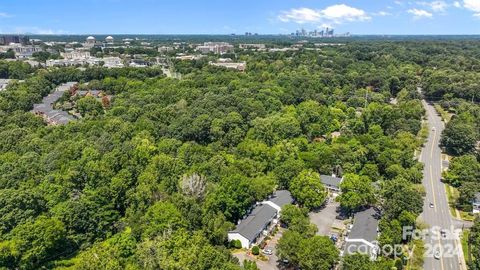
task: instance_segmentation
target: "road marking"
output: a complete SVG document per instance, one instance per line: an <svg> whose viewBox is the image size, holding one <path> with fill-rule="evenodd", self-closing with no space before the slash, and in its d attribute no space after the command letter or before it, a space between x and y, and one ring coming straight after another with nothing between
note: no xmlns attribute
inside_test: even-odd
<svg viewBox="0 0 480 270"><path fill-rule="evenodd" d="M431 146L431 157L433 160L433 155L434 147L436 139L436 130L434 130L434 134Z"/></svg>
<svg viewBox="0 0 480 270"><path fill-rule="evenodd" d="M436 198L435 193L434 187L433 178L432 166L429 166L431 187L432 187L432 193L434 208L435 213L437 210Z"/></svg>
<svg viewBox="0 0 480 270"><path fill-rule="evenodd" d="M439 248L441 252L440 253L440 258L439 258L441 265L441 269L444 270L444 266L443 257L444 254L443 253L441 242L440 238L438 241L439 244Z"/></svg>

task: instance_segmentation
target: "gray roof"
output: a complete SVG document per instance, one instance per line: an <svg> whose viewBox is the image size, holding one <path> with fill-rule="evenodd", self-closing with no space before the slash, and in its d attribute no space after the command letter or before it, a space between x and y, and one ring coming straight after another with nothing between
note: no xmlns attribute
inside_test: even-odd
<svg viewBox="0 0 480 270"><path fill-rule="evenodd" d="M380 217L378 212L373 208L369 208L365 210L358 212L354 215L354 220L353 227L348 237L351 239L363 239L370 242L376 240L378 234L377 230Z"/></svg>
<svg viewBox="0 0 480 270"><path fill-rule="evenodd" d="M354 222L353 227L351 231L348 236L349 241L346 242L345 248L345 252L348 254L358 253L367 254L371 255L374 251L374 247L367 245L361 241L354 241L357 240L363 240L367 241L372 244L376 239L378 235L377 229L380 217L378 211L373 208L370 208L363 211L356 213L354 217Z"/></svg>
<svg viewBox="0 0 480 270"><path fill-rule="evenodd" d="M74 82L69 82L62 85L58 86L56 90L43 98L41 104L34 104L32 111L36 113L43 113L48 119L50 121L54 122L58 124L66 124L70 121L74 120L75 118L66 112L61 110L55 110L52 105L60 98L61 98L68 89L76 83Z"/></svg>
<svg viewBox="0 0 480 270"><path fill-rule="evenodd" d="M342 181L342 178L340 178L328 175L321 175L320 178L321 182L325 185L331 186L339 188Z"/></svg>
<svg viewBox="0 0 480 270"><path fill-rule="evenodd" d="M94 96L97 96L101 94L103 92L100 90L81 90L77 91L77 94L81 96L84 96L88 94L89 93Z"/></svg>
<svg viewBox="0 0 480 270"><path fill-rule="evenodd" d="M244 219L238 224L234 231L230 231L233 233L238 233L247 239L252 243L258 235L263 231L268 223L277 216L277 211L272 207L266 204L262 204L255 207L251 213Z"/></svg>
<svg viewBox="0 0 480 270"><path fill-rule="evenodd" d="M284 205L293 203L293 199L290 192L286 190L277 190L279 191L275 191L273 195L271 196L269 200L280 207L283 207Z"/></svg>
<svg viewBox="0 0 480 270"><path fill-rule="evenodd" d="M480 192L476 192L474 196L473 204L474 203L480 203Z"/></svg>

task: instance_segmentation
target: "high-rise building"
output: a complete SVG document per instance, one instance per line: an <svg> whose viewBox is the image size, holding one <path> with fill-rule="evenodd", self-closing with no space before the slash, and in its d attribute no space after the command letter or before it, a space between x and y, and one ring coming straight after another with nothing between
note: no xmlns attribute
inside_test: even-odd
<svg viewBox="0 0 480 270"><path fill-rule="evenodd" d="M20 43L23 45L25 45L29 43L29 38L28 36L14 35L4 35L0 36L0 45L8 45L11 43Z"/></svg>

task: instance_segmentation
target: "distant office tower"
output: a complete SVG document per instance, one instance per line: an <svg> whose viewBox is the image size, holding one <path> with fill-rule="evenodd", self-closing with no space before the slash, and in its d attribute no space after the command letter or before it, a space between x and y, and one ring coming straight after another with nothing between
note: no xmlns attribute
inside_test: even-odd
<svg viewBox="0 0 480 270"><path fill-rule="evenodd" d="M11 43L20 43L24 45L28 44L29 42L29 38L28 36L14 35L4 35L0 36L0 45L8 45Z"/></svg>

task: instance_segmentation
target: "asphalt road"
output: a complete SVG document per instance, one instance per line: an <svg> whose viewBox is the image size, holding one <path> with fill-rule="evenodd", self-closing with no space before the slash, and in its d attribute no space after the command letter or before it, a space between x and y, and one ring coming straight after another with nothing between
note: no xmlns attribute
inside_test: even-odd
<svg viewBox="0 0 480 270"><path fill-rule="evenodd" d="M426 251L424 265L424 269L429 270L457 270L466 269L463 260L463 255L458 256L462 251L458 235L453 226L454 224L449 209L447 197L444 185L441 181L441 150L439 146L440 137L444 127L443 123L432 105L422 101L427 113L429 128L429 137L422 150L420 161L425 163L423 184L426 192L425 202L421 218L432 227L425 239ZM446 230L446 238L432 231L435 228ZM435 258L434 254L437 250L441 258ZM429 206L433 202L433 208Z"/></svg>

